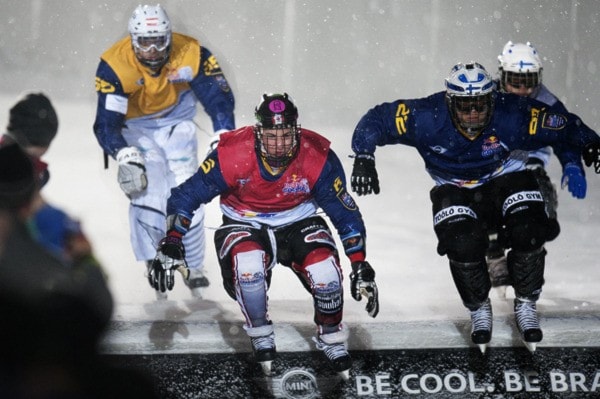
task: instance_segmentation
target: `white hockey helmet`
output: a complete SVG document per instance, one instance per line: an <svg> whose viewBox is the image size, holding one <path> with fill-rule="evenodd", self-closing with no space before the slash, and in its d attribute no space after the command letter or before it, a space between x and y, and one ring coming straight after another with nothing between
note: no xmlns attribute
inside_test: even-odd
<svg viewBox="0 0 600 399"><path fill-rule="evenodd" d="M172 35L171 24L170 20L166 12L160 4L154 6L150 5L138 5L129 20L128 28L131 38L132 45L138 59L142 64L154 69L158 69L166 63L170 55Z"/></svg>
<svg viewBox="0 0 600 399"><path fill-rule="evenodd" d="M495 92L494 88L495 86L491 76L481 64L474 62L465 64L461 63L454 66L445 81L446 89L446 102L453 121L462 134L472 139L478 135L489 123L493 113Z"/></svg>
<svg viewBox="0 0 600 399"><path fill-rule="evenodd" d="M508 84L514 87L524 86L532 91L528 95L534 97L542 81L542 72L543 68L541 59L535 47L529 42L525 44L508 41L502 50L502 54L498 56L500 80L500 89L505 92L509 91L506 86Z"/></svg>

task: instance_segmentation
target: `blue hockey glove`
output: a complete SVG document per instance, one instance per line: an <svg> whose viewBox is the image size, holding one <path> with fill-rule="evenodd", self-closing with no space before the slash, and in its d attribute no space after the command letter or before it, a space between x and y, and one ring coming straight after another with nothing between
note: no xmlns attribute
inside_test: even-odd
<svg viewBox="0 0 600 399"><path fill-rule="evenodd" d="M582 155L585 165L589 167L593 164L596 173L599 174L600 172L600 144L594 143L586 146L583 151Z"/></svg>
<svg viewBox="0 0 600 399"><path fill-rule="evenodd" d="M373 193L378 195L380 191L378 175L375 165L375 157L371 154L358 154L355 158L351 179L351 189L360 196Z"/></svg>
<svg viewBox="0 0 600 399"><path fill-rule="evenodd" d="M350 288L352 297L357 301L361 300L363 296L367 299L366 310L371 317L375 318L379 312L378 289L375 280L375 272L367 261L357 261L351 263L352 271L350 275Z"/></svg>
<svg viewBox="0 0 600 399"><path fill-rule="evenodd" d="M579 166L575 164L569 163L564 167L563 174L561 181L561 187L564 189L567 185L569 191L574 198L584 199L586 195L587 184L584 172Z"/></svg>
<svg viewBox="0 0 600 399"><path fill-rule="evenodd" d="M189 274L189 270L185 261L185 250L182 241L182 235L174 230L169 230L166 236L160 241L157 249L157 253L154 259L148 274L148 279L151 286L156 290L162 292L173 289L174 285L174 271L179 270L187 281Z"/></svg>

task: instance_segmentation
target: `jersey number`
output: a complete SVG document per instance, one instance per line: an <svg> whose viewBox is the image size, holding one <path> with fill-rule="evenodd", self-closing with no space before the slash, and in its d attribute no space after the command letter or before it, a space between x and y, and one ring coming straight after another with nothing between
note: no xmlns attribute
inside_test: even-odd
<svg viewBox="0 0 600 399"><path fill-rule="evenodd" d="M408 116L410 112L409 110L404 103L400 103L398 106L395 119L397 131L398 131L399 135L406 133L406 123Z"/></svg>
<svg viewBox="0 0 600 399"><path fill-rule="evenodd" d="M95 79L95 89L97 92L106 93L111 93L115 92L115 87L111 84L97 77Z"/></svg>
<svg viewBox="0 0 600 399"><path fill-rule="evenodd" d="M529 134L531 135L535 135L537 130L538 123L540 110L532 107L531 112L531 118L529 126Z"/></svg>
<svg viewBox="0 0 600 399"><path fill-rule="evenodd" d="M210 159L205 160L200 166L204 173L207 174L209 173L211 169L215 166L215 162L214 160L209 158Z"/></svg>

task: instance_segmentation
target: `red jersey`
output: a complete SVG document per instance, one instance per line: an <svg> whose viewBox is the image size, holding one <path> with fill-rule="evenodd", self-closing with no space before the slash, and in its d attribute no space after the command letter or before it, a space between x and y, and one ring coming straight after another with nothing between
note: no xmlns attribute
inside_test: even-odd
<svg viewBox="0 0 600 399"><path fill-rule="evenodd" d="M261 172L259 159L255 150L255 134L252 126L247 126L221 135L218 150L219 165L224 178L230 190L221 196L221 206L232 210L242 216L253 216L268 217L275 214L300 208L304 205L310 205L313 214L317 207L313 199L312 190L321 173L329 152L330 142L325 138L310 130L302 129L299 149L297 155L290 163L282 174L275 176L264 176ZM307 209L300 213L306 213Z"/></svg>

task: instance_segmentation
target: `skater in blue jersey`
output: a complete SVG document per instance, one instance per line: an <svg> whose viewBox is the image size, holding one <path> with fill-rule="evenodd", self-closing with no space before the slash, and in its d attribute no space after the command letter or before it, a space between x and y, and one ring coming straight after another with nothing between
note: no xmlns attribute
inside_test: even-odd
<svg viewBox="0 0 600 399"><path fill-rule="evenodd" d="M539 53L531 43L515 43L507 42L498 58L498 78L496 83L499 91L532 98L554 107L561 107L563 113L568 112L563 104L543 83L543 66ZM558 196L555 187L545 170L552 154L551 147L548 146L528 153L527 168L531 170L537 179L546 204L546 210L550 218L557 219ZM488 269L493 287L497 287L501 296L505 296L506 287L512 283L508 271L504 244L498 240L497 232L490 231L490 247L487 254ZM578 159L564 165L560 185L563 189L567 188L574 198L582 199L586 196L587 184L582 164Z"/></svg>
<svg viewBox="0 0 600 399"><path fill-rule="evenodd" d="M583 153L586 164L599 168L600 137L576 116L532 99L497 92L490 75L478 62L454 65L446 81L446 90L420 99L402 99L375 106L360 119L351 139L355 158L351 179L352 189L360 195L380 192L374 154L376 147L391 144L403 144L415 147L424 160L427 171L436 183L430 194L432 203L434 229L438 239L437 253L448 256L452 276L463 303L470 311L472 323L471 340L484 351L492 335L492 310L488 296L491 286L486 261L489 229L497 231L509 250L507 257L508 268L515 292L514 310L518 327L524 341L532 351L542 338L536 307L544 280L545 242L555 239L560 230L556 219L549 218L537 179L526 167L529 152L551 145L564 168L571 163L579 164Z"/></svg>

